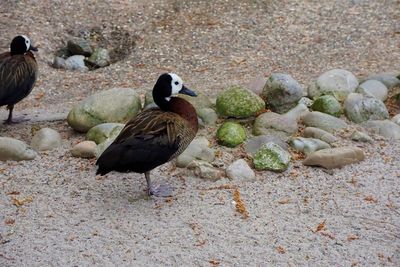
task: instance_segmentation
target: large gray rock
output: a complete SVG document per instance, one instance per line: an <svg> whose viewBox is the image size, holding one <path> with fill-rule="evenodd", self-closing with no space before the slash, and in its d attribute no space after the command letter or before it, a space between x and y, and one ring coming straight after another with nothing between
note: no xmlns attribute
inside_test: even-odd
<svg viewBox="0 0 400 267"><path fill-rule="evenodd" d="M307 155L319 150L328 148L332 147L329 144L319 139L311 138L295 137L290 140L290 145L295 149L299 151L303 152Z"/></svg>
<svg viewBox="0 0 400 267"><path fill-rule="evenodd" d="M303 162L304 165L315 166L319 166L323 167L327 169L338 168L342 167L346 165L356 163L365 159L365 155L361 149L356 147L339 147L337 148L330 148L317 151L307 156L307 157Z"/></svg>
<svg viewBox="0 0 400 267"><path fill-rule="evenodd" d="M103 142L107 139L110 138L115 139L124 127L124 124L120 123L103 123L93 127L87 132L86 136L86 140L94 141L97 145Z"/></svg>
<svg viewBox="0 0 400 267"><path fill-rule="evenodd" d="M91 128L99 124L109 122L114 122L125 123L139 112L141 108L141 103L139 95L133 89L119 88L115 88L109 90L100 92L88 97L75 106L69 113L67 119L69 125L77 131L82 132L86 132Z"/></svg>
<svg viewBox="0 0 400 267"><path fill-rule="evenodd" d="M68 40L67 45L68 50L74 55L82 55L86 57L89 57L92 53L92 49L89 42L85 39L81 38L70 38L72 39Z"/></svg>
<svg viewBox="0 0 400 267"><path fill-rule="evenodd" d="M197 137L191 142L184 152L180 154L177 158L176 162L176 166L182 168L189 166L193 161L198 160L204 161L207 162L212 162L215 158L215 151L209 147L209 141L204 137Z"/></svg>
<svg viewBox="0 0 400 267"><path fill-rule="evenodd" d="M0 137L0 161L5 161L9 160L13 161L30 160L34 159L37 155L37 152L35 151L24 142L23 142L19 140L7 137Z"/></svg>
<svg viewBox="0 0 400 267"><path fill-rule="evenodd" d="M216 106L218 114L224 117L247 118L256 115L257 113L265 108L265 102L257 95L251 91L237 86L235 86L221 92L217 97Z"/></svg>
<svg viewBox="0 0 400 267"><path fill-rule="evenodd" d="M246 141L245 146L245 151L251 155L253 156L263 145L272 142L282 147L282 149L287 150L288 146L286 142L281 139L277 136L273 135L261 135L250 138Z"/></svg>
<svg viewBox="0 0 400 267"><path fill-rule="evenodd" d="M66 59L64 63L65 65L65 69L70 70L76 70L83 71L87 71L88 69L85 65L85 61L84 63L85 57L81 55L75 55ZM63 66L62 63L59 67Z"/></svg>
<svg viewBox="0 0 400 267"><path fill-rule="evenodd" d="M303 136L306 137L319 139L329 144L332 144L338 141L338 138L337 138L332 134L324 130L318 128L312 127L306 127L303 132Z"/></svg>
<svg viewBox="0 0 400 267"><path fill-rule="evenodd" d="M348 119L354 122L359 123L369 120L379 120L388 119L389 117L388 111L384 103L380 100L369 96L365 96L361 94L354 93L349 94L344 103L344 110L346 115Z"/></svg>
<svg viewBox="0 0 400 267"><path fill-rule="evenodd" d="M283 115L271 112L266 112L268 113L264 113L257 117L253 126L253 135L275 135L285 141L289 139L291 135L298 131L298 126L297 121L290 117L287 117Z"/></svg>
<svg viewBox="0 0 400 267"><path fill-rule="evenodd" d="M294 79L290 75L281 73L275 73L270 76L265 85L261 94L261 96L265 101L265 102L270 109L275 112L281 114L286 112L297 105L298 101L304 96L304 92L300 84Z"/></svg>
<svg viewBox="0 0 400 267"><path fill-rule="evenodd" d="M382 101L386 100L388 96L388 90L386 86L381 82L376 80L368 80L360 84L356 91L358 93L360 93L367 96L371 96Z"/></svg>
<svg viewBox="0 0 400 267"><path fill-rule="evenodd" d="M377 74L373 74L364 79L364 81L369 80L376 80L381 82L389 89L390 89L396 86L400 86L400 80L395 74L387 73L381 73Z"/></svg>
<svg viewBox="0 0 400 267"><path fill-rule="evenodd" d="M303 117L303 123L307 126L319 128L328 132L332 133L335 131L337 131L345 128L348 127L347 123L340 119L330 115L323 113L315 111L309 113Z"/></svg>
<svg viewBox="0 0 400 267"><path fill-rule="evenodd" d="M396 140L400 139L400 126L393 122L388 120L372 120L364 123L363 122L363 126L369 129L374 133L378 134L390 139L396 139Z"/></svg>
<svg viewBox="0 0 400 267"><path fill-rule="evenodd" d="M226 169L226 173L227 177L235 181L246 181L251 180L255 178L255 174L248 164L244 159L239 159L235 161Z"/></svg>
<svg viewBox="0 0 400 267"><path fill-rule="evenodd" d="M349 93L353 93L359 84L357 78L350 72L346 70L340 69L335 69L328 71L319 76L317 80L310 85L308 89L308 97L315 98L319 96L329 94L333 96L340 101L344 101Z"/></svg>
<svg viewBox="0 0 400 267"><path fill-rule="evenodd" d="M31 142L31 147L38 151L45 151L54 149L62 145L62 139L59 133L55 130L48 128L43 128L36 132L36 133L32 139Z"/></svg>
<svg viewBox="0 0 400 267"><path fill-rule="evenodd" d="M291 158L290 154L285 150L278 145L272 142L269 142L261 147L253 157L253 161L254 167L258 170L269 170L279 172L285 171L288 168Z"/></svg>
<svg viewBox="0 0 400 267"><path fill-rule="evenodd" d="M96 153L96 148L97 146L95 142L91 141L83 141L83 142L76 144L70 151L72 155L72 156L76 157L85 158L91 158L95 157Z"/></svg>

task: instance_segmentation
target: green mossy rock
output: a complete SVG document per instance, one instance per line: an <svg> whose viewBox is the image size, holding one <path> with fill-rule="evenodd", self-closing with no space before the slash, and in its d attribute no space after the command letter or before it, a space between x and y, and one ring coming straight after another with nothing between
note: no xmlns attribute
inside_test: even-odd
<svg viewBox="0 0 400 267"><path fill-rule="evenodd" d="M290 154L285 150L278 145L272 142L263 145L257 152L254 156L253 161L254 167L258 170L269 170L279 172L285 171L288 168L291 158Z"/></svg>
<svg viewBox="0 0 400 267"><path fill-rule="evenodd" d="M217 139L220 144L229 147L235 147L239 145L245 141L246 137L246 132L245 128L241 125L237 123L231 122L226 122L218 129L217 134Z"/></svg>
<svg viewBox="0 0 400 267"><path fill-rule="evenodd" d="M241 118L245 118L253 116L259 111L265 108L265 103L261 97L250 91L237 86L226 90L222 92L218 95L216 103L217 113L222 116L228 117Z"/></svg>
<svg viewBox="0 0 400 267"><path fill-rule="evenodd" d="M334 96L330 95L325 95L317 98L314 102L311 107L314 111L318 111L324 113L337 117L340 117L342 110L341 106L339 102Z"/></svg>
<svg viewBox="0 0 400 267"><path fill-rule="evenodd" d="M86 140L94 141L97 145L103 142L107 139L110 138L115 139L116 137L124 127L124 124L118 123L102 123L104 124L100 124L93 127L87 132L86 136Z"/></svg>

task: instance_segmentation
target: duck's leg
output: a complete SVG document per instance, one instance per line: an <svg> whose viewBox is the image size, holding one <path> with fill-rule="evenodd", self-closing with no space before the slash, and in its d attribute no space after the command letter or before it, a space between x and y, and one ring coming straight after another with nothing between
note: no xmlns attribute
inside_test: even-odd
<svg viewBox="0 0 400 267"><path fill-rule="evenodd" d="M157 197L168 197L172 196L172 194L173 188L170 186L165 184L161 184L154 186L152 185L150 177L150 172L145 172L145 175L147 183L147 192L149 196L153 195Z"/></svg>
<svg viewBox="0 0 400 267"><path fill-rule="evenodd" d="M17 123L27 121L29 121L29 119L24 119L20 118L16 120L14 120L12 119L13 115L13 111L14 105L12 104L8 105L7 104L7 108L9 111L9 115L6 121L4 122L7 124Z"/></svg>

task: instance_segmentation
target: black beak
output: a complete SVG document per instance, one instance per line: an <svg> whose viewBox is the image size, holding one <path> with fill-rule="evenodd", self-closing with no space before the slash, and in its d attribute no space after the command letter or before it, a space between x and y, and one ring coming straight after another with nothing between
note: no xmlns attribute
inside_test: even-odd
<svg viewBox="0 0 400 267"><path fill-rule="evenodd" d="M31 45L29 48L29 50L31 50L37 52L38 50L38 48Z"/></svg>
<svg viewBox="0 0 400 267"><path fill-rule="evenodd" d="M179 92L180 94L184 94L194 97L198 96L197 95L195 92L189 89L183 85L181 90Z"/></svg>

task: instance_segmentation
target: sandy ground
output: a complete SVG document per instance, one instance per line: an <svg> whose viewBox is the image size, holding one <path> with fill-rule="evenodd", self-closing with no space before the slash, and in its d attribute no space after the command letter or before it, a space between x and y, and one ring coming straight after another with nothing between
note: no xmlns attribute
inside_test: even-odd
<svg viewBox="0 0 400 267"><path fill-rule="evenodd" d="M34 161L0 163L0 266L266 266L270 265L289 266L400 266L400 143L375 137L373 145L358 145L343 138L343 143L361 146L368 158L364 161L329 173L317 168L304 167L300 161L294 161L285 173L259 172L255 180L239 182L223 179L216 182L203 180L169 164L154 170L154 178L170 183L176 188L174 197L169 199L148 199L145 195L145 179L139 174L111 174L100 179L95 176L94 161L74 158L68 152L72 145L84 139L69 128L65 122L32 122L9 126L0 125L0 135L18 138L29 143L35 129L47 126L58 130L64 138L64 146L58 150L40 154ZM171 71L179 73L189 87L213 96L228 85L237 84L246 85L258 74L266 75L279 71L291 74L305 86L322 72L332 68L345 68L360 76L378 72L400 71L400 46L399 0L280 1L198 1L93 1L5 1L0 2L0 50L6 51L11 38L20 32L28 35L41 48L37 56L41 73L32 95L16 106L16 115L31 114L40 110L49 115L65 112L77 101L96 91L119 86L136 88L141 94L150 89L160 72ZM54 51L65 43L68 37L80 30L99 27L107 40L112 44L115 33L133 38L137 44L123 43L129 51L122 59L109 67L86 73L71 72L52 69L49 65ZM238 189L249 216L246 220L236 209L233 192ZM216 147L221 153L225 167L233 160L231 151ZM7 114L3 107L0 116L5 119ZM207 129L199 133L205 135L214 131Z"/></svg>

